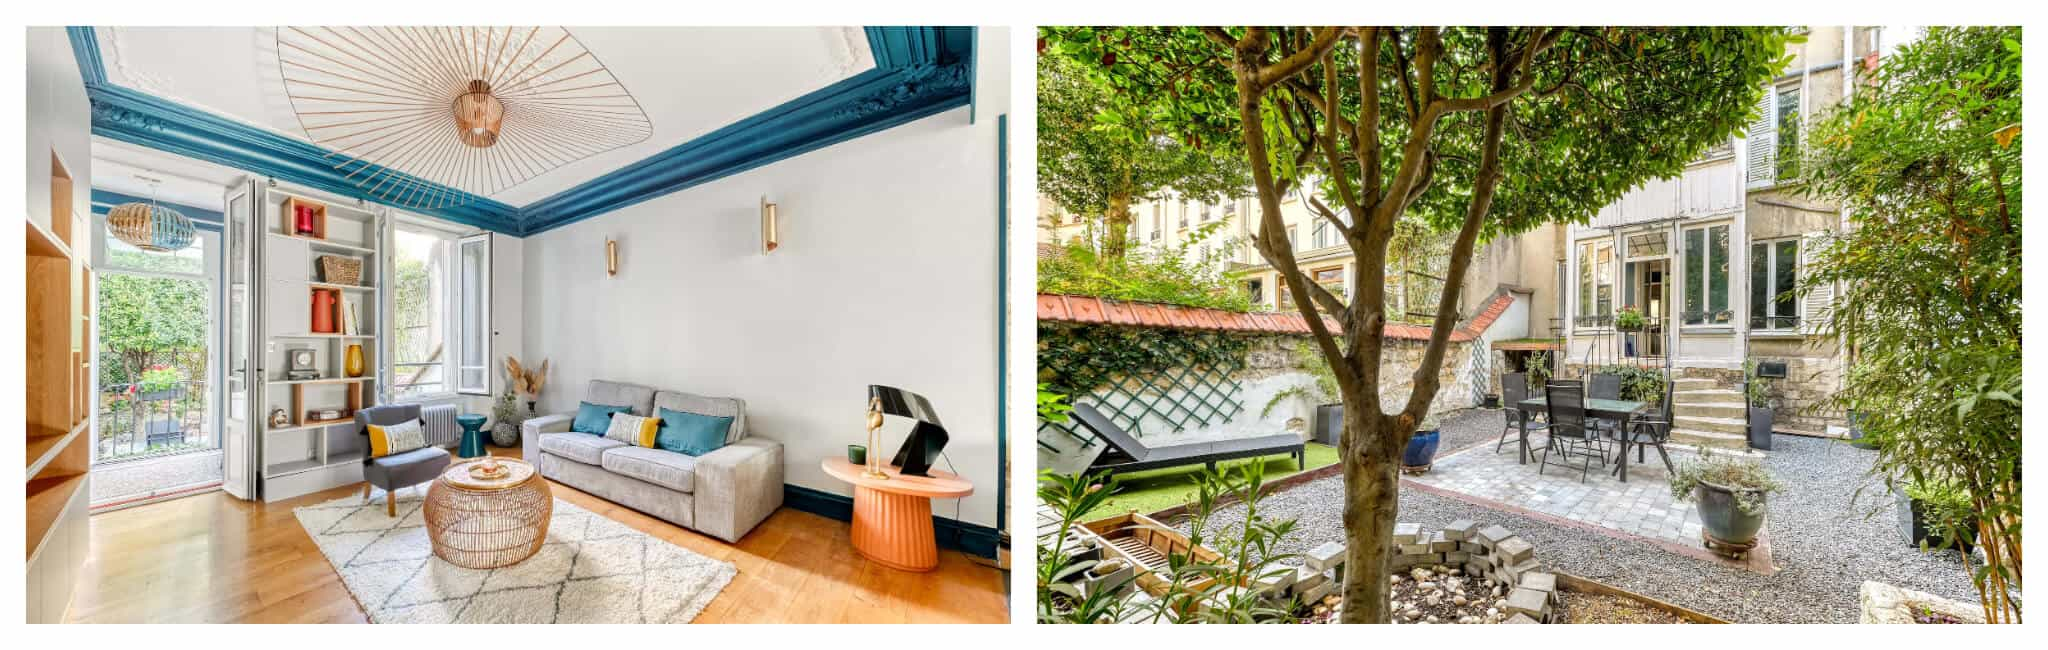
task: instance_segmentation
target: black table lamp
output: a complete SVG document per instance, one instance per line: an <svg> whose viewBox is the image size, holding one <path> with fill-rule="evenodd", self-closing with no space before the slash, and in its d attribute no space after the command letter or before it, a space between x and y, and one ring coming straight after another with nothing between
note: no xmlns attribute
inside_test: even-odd
<svg viewBox="0 0 2048 650"><path fill-rule="evenodd" d="M878 404L881 412L888 415L911 418L915 423L909 435L894 457L891 464L898 466L902 475L929 476L930 465L950 439L948 434L928 400L920 395L897 388L879 385L869 385L870 402Z"/></svg>

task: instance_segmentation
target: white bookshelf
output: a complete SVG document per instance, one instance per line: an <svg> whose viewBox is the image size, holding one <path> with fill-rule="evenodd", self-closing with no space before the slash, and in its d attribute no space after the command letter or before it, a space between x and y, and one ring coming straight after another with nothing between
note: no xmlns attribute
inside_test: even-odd
<svg viewBox="0 0 2048 650"><path fill-rule="evenodd" d="M276 501L361 481L366 444L354 419L354 412L378 404L381 394L378 367L386 346L379 328L383 277L379 260L388 237L388 216L386 210L273 184L260 193L258 223L263 233L257 275L263 292L260 311L261 405L255 426L262 436L260 448L264 500ZM358 284L343 284L322 274L321 258L329 255L358 260L363 265ZM310 350L315 377L305 379L289 378L291 352ZM316 233L299 233L293 218L300 204L318 211ZM344 370L350 346L361 346L365 366L361 376L349 377ZM316 322L314 304L324 296L335 301L331 328ZM272 427L271 412L282 408L286 423ZM316 418L318 410L338 410L333 419Z"/></svg>

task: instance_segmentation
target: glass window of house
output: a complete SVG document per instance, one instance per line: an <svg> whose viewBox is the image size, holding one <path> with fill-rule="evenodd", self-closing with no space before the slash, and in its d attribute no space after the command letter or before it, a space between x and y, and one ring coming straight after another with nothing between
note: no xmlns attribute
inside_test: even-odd
<svg viewBox="0 0 2048 650"><path fill-rule="evenodd" d="M1752 329L1788 330L1799 326L1798 300L1793 291L1796 287L1799 239L1793 238L1752 243L1750 254L1750 325Z"/></svg>
<svg viewBox="0 0 2048 650"><path fill-rule="evenodd" d="M1684 304L1683 323L1689 325L1727 324L1733 319L1729 306L1729 228L1725 224L1684 230L1683 236L1684 254Z"/></svg>

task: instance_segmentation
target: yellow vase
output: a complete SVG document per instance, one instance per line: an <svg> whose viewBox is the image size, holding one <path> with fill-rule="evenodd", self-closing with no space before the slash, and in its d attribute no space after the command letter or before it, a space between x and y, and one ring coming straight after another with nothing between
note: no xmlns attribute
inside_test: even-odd
<svg viewBox="0 0 2048 650"><path fill-rule="evenodd" d="M362 377L365 371L365 361L362 346L357 344L352 344L347 347L344 372L348 378Z"/></svg>

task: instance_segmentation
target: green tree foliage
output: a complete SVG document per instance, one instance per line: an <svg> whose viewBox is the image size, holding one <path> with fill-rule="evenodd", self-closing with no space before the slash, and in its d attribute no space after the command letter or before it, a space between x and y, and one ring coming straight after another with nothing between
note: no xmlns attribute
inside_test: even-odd
<svg viewBox="0 0 2048 650"><path fill-rule="evenodd" d="M1246 312L1253 307L1244 287L1224 273L1232 245L1220 246L1204 250L1198 245L1217 236L1225 222L1216 221L1199 227L1178 246L1124 256L1100 252L1084 242L1063 243L1058 254L1040 258L1038 265L1038 292L1045 293L1094 296L1129 301L1158 303Z"/></svg>
<svg viewBox="0 0 2048 650"><path fill-rule="evenodd" d="M1255 247L1280 274L1336 376L1345 407L1344 462L1347 537L1346 622L1384 622L1388 616L1390 545L1398 498L1397 458L1438 390L1438 374L1473 250L1481 239L1511 235L1551 221L1582 221L1647 179L1675 176L1707 147L1728 141L1750 118L1762 85L1787 63L1785 30L1775 28L1435 27L1123 27L1045 29L1048 55L1067 58L1120 106L1114 113L1142 115L1186 145L1245 154L1259 201ZM1404 220L1455 233L1427 344L1406 402L1385 410L1379 394L1390 243ZM1317 217L1339 230L1355 258L1349 303L1309 280L1295 263L1280 212L1282 198L1303 188ZM1326 314L1343 328L1335 333L1322 324Z"/></svg>
<svg viewBox="0 0 2048 650"><path fill-rule="evenodd" d="M1091 83L1066 58L1040 57L1038 67L1038 190L1067 210L1099 220L1104 228L1100 251L1105 258L1121 258L1130 243L1131 204L1160 198L1168 193L1208 204L1244 195L1249 182L1243 157L1233 153L1184 146L1161 135L1146 112L1130 110L1134 104L1115 101L1104 87Z"/></svg>
<svg viewBox="0 0 2048 650"><path fill-rule="evenodd" d="M204 378L205 374L204 356L208 311L203 283L197 280L117 273L102 273L97 277L100 380L102 387L138 382L146 369L161 365L175 367L189 374L188 379Z"/></svg>
<svg viewBox="0 0 2048 650"><path fill-rule="evenodd" d="M1841 291L1823 323L1826 332L1839 335L1852 354L1843 387L1825 406L1850 411L1879 453L1874 471L1898 490L1901 484L1947 483L1961 486L1973 503L1973 527L1990 564L1973 573L1989 621L2019 623L2021 483L2021 32L2020 28L1937 28L1878 65L1844 108L1817 123L1803 168L1812 194L1845 204L1851 228L1820 248L1800 290L1832 285Z"/></svg>

